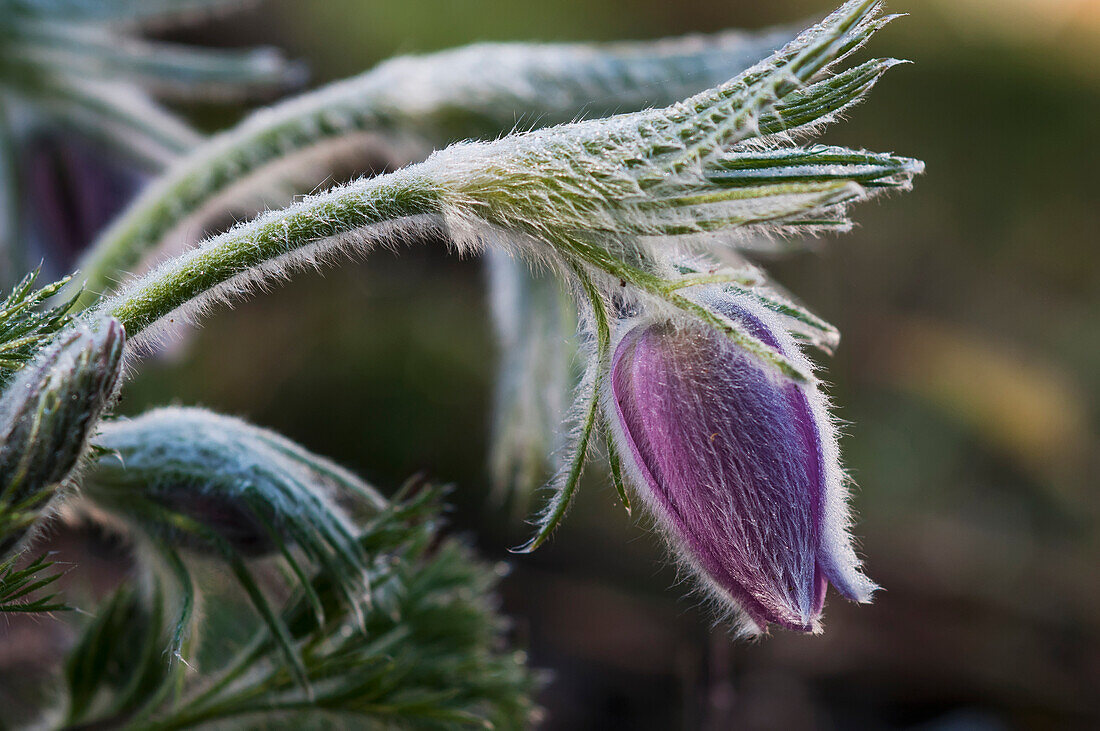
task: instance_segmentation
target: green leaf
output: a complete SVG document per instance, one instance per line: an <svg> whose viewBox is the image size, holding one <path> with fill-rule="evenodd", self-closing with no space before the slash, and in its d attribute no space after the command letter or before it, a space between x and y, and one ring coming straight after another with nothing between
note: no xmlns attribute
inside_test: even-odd
<svg viewBox="0 0 1100 731"><path fill-rule="evenodd" d="M359 615L344 603L331 575L323 572L311 576L311 593L325 606L323 625L316 624L313 600L301 591L279 612L278 623L264 624L229 664L200 676L188 676L179 698L160 693L155 704L130 717L129 725L146 729L176 729L228 721L255 724L269 718L305 724L322 714L336 714L347 723L376 724L394 728L527 727L534 711L530 696L541 680L525 667L523 655L504 649L505 623L496 612L493 590L502 572L477 560L464 545L438 536L441 489L422 488L374 514L361 528L359 547L370 556L371 600L360 597ZM296 680L282 645L288 637L303 667L310 692ZM121 626L110 635L115 644L131 642ZM97 661L73 657L69 667L93 666ZM93 720L119 722L104 711ZM88 653L92 643L80 643L78 653ZM275 626L288 633L280 641Z"/></svg>
<svg viewBox="0 0 1100 731"><path fill-rule="evenodd" d="M164 653L165 617L165 594L159 581L154 579L150 598L127 583L122 585L105 601L98 605L95 618L87 624L67 658L64 675L69 701L65 725L75 725L107 717L117 724L131 716L147 703L154 701L177 676L179 666L169 662Z"/></svg>
<svg viewBox="0 0 1100 731"><path fill-rule="evenodd" d="M7 386L16 372L39 352L42 346L73 320L73 309L79 293L52 307L42 308L43 304L57 293L71 280L70 276L35 289L40 270L36 269L24 276L0 305L0 390Z"/></svg>
<svg viewBox="0 0 1100 731"><path fill-rule="evenodd" d="M611 439L607 439L605 444L609 466L610 477L617 493L628 515L632 514L631 504L622 473L622 469L621 460L615 447Z"/></svg>
<svg viewBox="0 0 1100 731"><path fill-rule="evenodd" d="M599 419L599 405L602 381L610 362L610 328L606 306L603 297L581 265L575 265L573 271L581 283L586 297L593 328L597 334L596 353L577 391L579 404L577 411L579 426L576 438L566 450L567 458L557 477L547 486L551 493L550 499L535 520L536 533L528 542L512 550L518 553L530 553L544 543L561 522L568 510L577 489L589 451L592 438Z"/></svg>
<svg viewBox="0 0 1100 731"><path fill-rule="evenodd" d="M49 554L44 554L18 568L22 555L13 555L0 562L0 613L43 613L57 611L66 611L71 608L57 600L57 593L43 594L41 590L49 586L59 579L62 573L50 570L55 566L55 562L49 560Z"/></svg>

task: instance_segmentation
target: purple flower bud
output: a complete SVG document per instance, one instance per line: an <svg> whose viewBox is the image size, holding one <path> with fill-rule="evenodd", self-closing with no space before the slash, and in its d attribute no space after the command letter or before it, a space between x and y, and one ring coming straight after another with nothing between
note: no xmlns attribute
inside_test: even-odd
<svg viewBox="0 0 1100 731"><path fill-rule="evenodd" d="M840 467L834 429L826 411L826 400L814 384L797 384L772 373L718 332L699 325L649 321L634 325L620 338L613 356L609 411L619 450L635 484L678 553L725 606L742 609L744 632L765 633L769 622L795 631L818 632L826 588L831 582L845 598L867 602L876 586L862 574L851 543L844 476ZM810 373L810 367L791 338L763 307L724 296L715 308Z"/></svg>

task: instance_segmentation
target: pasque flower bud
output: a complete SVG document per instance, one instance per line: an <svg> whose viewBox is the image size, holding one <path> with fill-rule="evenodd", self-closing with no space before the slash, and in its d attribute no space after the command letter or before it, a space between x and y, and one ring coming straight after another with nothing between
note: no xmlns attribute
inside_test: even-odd
<svg viewBox="0 0 1100 731"><path fill-rule="evenodd" d="M125 333L119 322L111 318L93 325L82 324L64 331L40 356L22 369L0 398L0 523L8 532L0 538L0 554L4 554L21 539L56 493L58 487L78 464L89 435L112 396L121 370Z"/></svg>
<svg viewBox="0 0 1100 731"><path fill-rule="evenodd" d="M355 500L358 507L380 508L385 502L374 490L350 473L277 434L236 419L195 408L168 407L155 410L138 417L105 423L95 443L106 451L85 480L84 493L93 503L113 514L129 517L134 523L169 538L174 542L204 552L218 551L217 542L222 542L244 556L258 556L277 552L281 543L306 542L313 555L356 556L351 519L337 500ZM189 529L167 516L181 517L195 529Z"/></svg>
<svg viewBox="0 0 1100 731"><path fill-rule="evenodd" d="M825 400L815 384L796 384L773 373L716 331L700 325L651 320L633 324L620 338L613 355L609 418L626 468L678 554L727 608L740 608L746 633L764 632L770 622L795 631L818 631L827 585L831 582L846 598L868 602L875 585L862 574L851 544L843 474ZM791 338L765 308L723 293L714 308L782 355L810 369Z"/></svg>

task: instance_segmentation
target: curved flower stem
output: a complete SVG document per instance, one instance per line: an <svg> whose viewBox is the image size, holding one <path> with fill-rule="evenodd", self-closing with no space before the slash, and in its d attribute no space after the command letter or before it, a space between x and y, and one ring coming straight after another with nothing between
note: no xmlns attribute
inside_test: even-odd
<svg viewBox="0 0 1100 731"><path fill-rule="evenodd" d="M101 304L96 311L113 314L125 327L128 334L136 336L172 312L211 295L227 295L230 287L246 288L257 278L293 262L297 253L300 260L308 259L310 245L342 237L369 237L371 228L412 216L441 213L439 191L425 178L412 175L390 175L343 188L306 200L290 209L263 216L250 223L233 229L163 265Z"/></svg>
<svg viewBox="0 0 1100 731"><path fill-rule="evenodd" d="M398 223L403 219L444 213L445 189L415 169L361 182L307 199L287 210L268 214L216 237L158 268L100 304L95 312L117 317L133 340L153 324L182 308L246 290L257 279L294 263L308 260L314 245L341 239L393 243L404 235ZM557 238L551 245L614 278L618 278L694 316L731 338L736 344L795 381L805 381L810 377L781 355L756 340L728 320L677 292L684 286L681 280L669 280L624 262L603 247L576 237ZM756 278L746 275L742 282L749 285Z"/></svg>
<svg viewBox="0 0 1100 731"><path fill-rule="evenodd" d="M773 30L755 34L733 33L640 43L596 44L481 44L425 56L394 59L356 77L340 81L250 114L240 124L199 144L196 138L186 148L195 148L135 201L115 223L102 233L79 267L90 293L81 302L90 306L93 294L113 287L120 273L128 271L158 249L173 228L229 189L276 161L326 142L366 133L378 136L400 163L407 136L430 147L458 139L492 137L513 127L540 126L674 102L709 85L721 83L789 38L787 30ZM774 127L774 120L761 120L764 128Z"/></svg>
<svg viewBox="0 0 1100 731"><path fill-rule="evenodd" d="M873 20L878 0L851 0L822 24L733 81L667 108L505 138L495 143L458 145L439 152L422 165L336 189L230 230L151 272L99 306L98 312L118 317L132 337L180 308L198 309L216 299L236 296L266 276L277 275L356 241L365 252L374 244L421 236L440 223L456 234L456 243L476 248L506 232L537 241L532 253L584 264L688 314L727 336L737 347L792 380L808 383L813 375L724 316L681 292L682 280L669 280L637 259L657 256L660 239L762 225L804 225L867 195L857 180L904 185L921 167L912 160L874 157L868 172L868 154L847 152L851 164L814 169L809 182L797 182L807 171L793 172L793 162L825 151L796 150L786 155L787 168L774 168L775 154L762 160L773 180L765 185L744 185L755 163L718 152L745 139L744 120L773 109L773 104L863 43L887 19ZM703 165L703 174L674 175L690 159ZM825 332L822 342L835 340L820 324L803 318L803 324ZM756 286L755 275L740 284Z"/></svg>

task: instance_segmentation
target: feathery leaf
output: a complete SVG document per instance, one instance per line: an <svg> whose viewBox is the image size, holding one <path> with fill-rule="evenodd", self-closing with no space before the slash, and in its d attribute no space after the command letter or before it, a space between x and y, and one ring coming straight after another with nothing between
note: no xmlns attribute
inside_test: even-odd
<svg viewBox="0 0 1100 731"><path fill-rule="evenodd" d="M16 567L22 557L17 553L0 561L0 613L42 613L68 610L71 608L57 599L57 593L43 594L41 590L52 584L63 575L56 570L50 571L56 563L49 560L49 554L41 555L20 567Z"/></svg>

